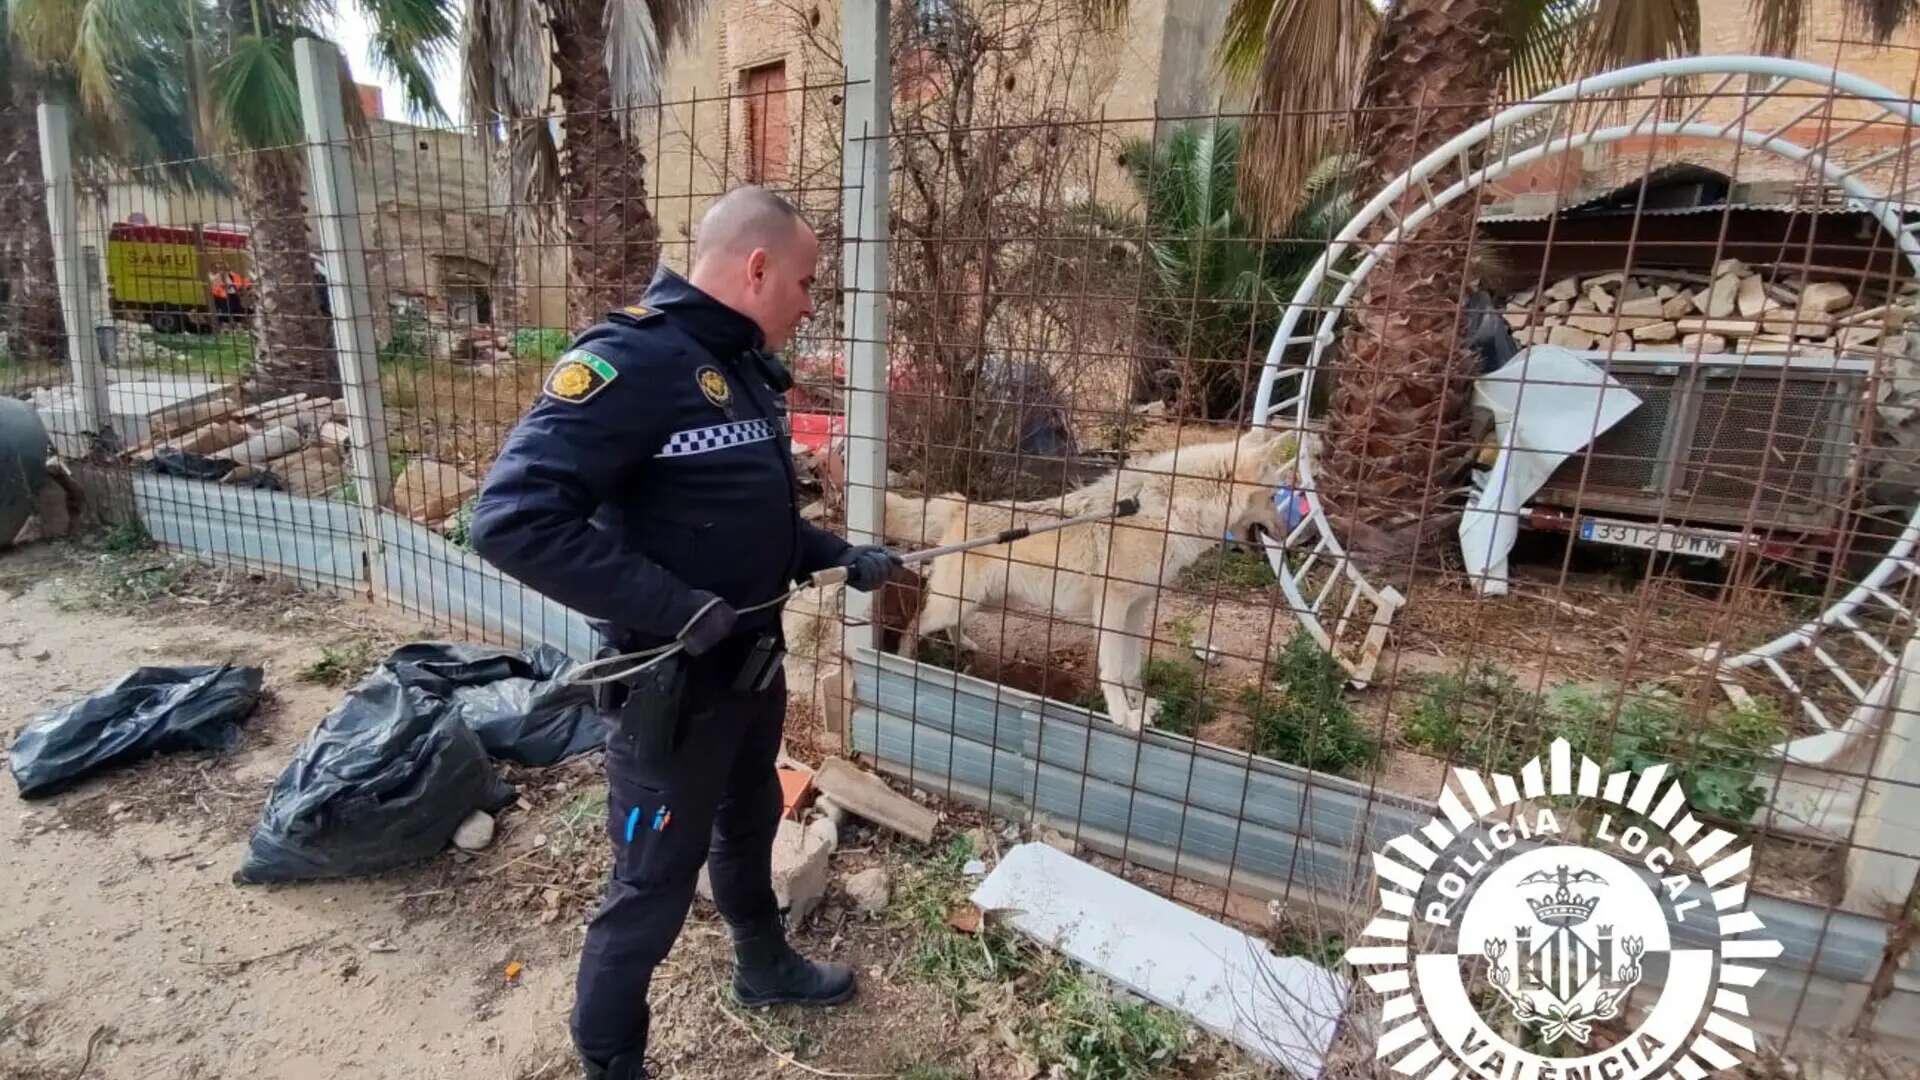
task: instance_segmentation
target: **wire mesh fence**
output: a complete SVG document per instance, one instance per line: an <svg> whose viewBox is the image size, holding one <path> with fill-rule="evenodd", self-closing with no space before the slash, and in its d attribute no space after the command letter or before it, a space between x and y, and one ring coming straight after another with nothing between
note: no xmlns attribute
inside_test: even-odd
<svg viewBox="0 0 1920 1080"><path fill-rule="evenodd" d="M1373 854L1466 797L1455 769L1479 770L1500 810L1563 796L1531 762L1552 760L1555 739L1603 774L1676 779L1695 822L1752 846L1749 895L1786 948L1752 1006L1790 1053L1841 1031L1910 1054L1914 961L1904 952L1919 854L1910 797L1912 584L1920 408L1910 317L1919 215L1911 207L1915 106L1897 94L1779 64L1651 71L1519 108L1472 102L1477 135L1427 113L1394 118L1418 150L1385 171L1374 161L1334 157L1264 216L1242 160L1272 126L1302 118L1215 109L1123 116L1069 7L1033 0L896 20L886 132L850 131L838 26L788 10L788 63L757 63L723 95L686 97L618 118L626 131L614 162L580 147L583 116L487 130L435 129L372 117L337 140L197 161L196 188L176 168L63 180L10 199L44 220L49 192L76 194L62 252L76 278L9 281L7 392L33 405L61 454L122 485L148 530L190 552L376 596L458 634L545 643L585 656L594 638L579 615L521 588L466 550L471 497L570 338L610 308L639 299L657 266L685 270L699 214L744 181L786 193L814 221L823 243L816 318L785 356L798 384L788 398L806 515L842 530L865 519L905 552L1080 515L1137 510L905 570L852 618L838 588L800 590L787 602L792 743L821 754L860 754L908 784L1059 834L1052 839L1289 951L1329 961L1367 936L1381 885ZM884 332L865 338L846 318L850 295L879 293ZM884 242L886 280L853 281L847 252ZM891 180L884 206L847 180L877 159ZM878 484L858 485L849 457L883 448ZM860 397L879 389L884 431L861 426ZM72 373L96 362L106 387L97 406Z"/></svg>

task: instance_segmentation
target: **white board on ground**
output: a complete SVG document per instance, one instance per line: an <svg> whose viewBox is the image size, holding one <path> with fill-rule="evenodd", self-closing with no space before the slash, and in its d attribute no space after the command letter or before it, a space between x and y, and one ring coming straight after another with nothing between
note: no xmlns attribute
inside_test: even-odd
<svg viewBox="0 0 1920 1080"><path fill-rule="evenodd" d="M982 911L1002 913L1009 925L1152 1001L1189 1017L1195 1024L1306 1080L1319 1077L1350 987L1346 980L1304 959L1273 956L1262 941L1149 892L1044 843L1030 842L1013 848L970 897Z"/></svg>

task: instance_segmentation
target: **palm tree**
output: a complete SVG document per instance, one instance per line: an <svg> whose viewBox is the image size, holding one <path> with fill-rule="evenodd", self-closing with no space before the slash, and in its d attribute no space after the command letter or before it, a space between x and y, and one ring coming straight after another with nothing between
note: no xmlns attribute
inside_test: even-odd
<svg viewBox="0 0 1920 1080"><path fill-rule="evenodd" d="M134 77L152 54L178 57L178 79L199 153L228 155L245 203L258 284L256 357L248 389L255 398L300 391L337 396L339 376L307 224L303 163L298 146L304 138L292 47L297 38L328 36L314 21L328 9L300 0L14 0L17 16L36 28L22 40L28 55L40 63L71 67L84 104L123 127L137 126L153 94L164 89ZM427 73L433 54L454 41L452 6L447 0L358 0L372 27L376 59L399 78L411 104L426 116L442 116ZM355 94L345 93L350 120L363 124ZM340 72L343 91L352 85L344 62Z"/></svg>
<svg viewBox="0 0 1920 1080"><path fill-rule="evenodd" d="M562 220L570 258L569 322L580 327L627 302L648 283L657 260L657 224L647 202L642 132L646 109L659 103L665 56L691 33L707 6L705 0L472 0L462 44L469 118L505 151L513 181L515 203L535 210L534 225L546 232L556 216ZM549 120L556 97L564 141Z"/></svg>
<svg viewBox="0 0 1920 1080"><path fill-rule="evenodd" d="M1129 178L1144 208L1145 224L1122 224L1115 233L1145 235L1150 274L1147 320L1167 354L1179 359L1171 373L1180 411L1210 417L1234 416L1245 404L1250 374L1301 279L1351 213L1351 189L1342 175L1352 162L1330 158L1305 181L1305 198L1277 239L1259 239L1239 195L1244 125L1225 120L1181 125L1157 142L1143 138L1128 139L1121 147Z"/></svg>
<svg viewBox="0 0 1920 1080"><path fill-rule="evenodd" d="M71 66L36 62L26 46L49 33L42 19L50 10L25 4L0 8L0 231L0 276L9 287L8 319L12 346L39 360L65 355L65 333L56 281L35 108L39 100L65 105L71 119L75 166L83 182L102 185L115 167L142 167L167 186L202 191L226 190L220 174L195 159L179 55L160 51L135 55L117 75L135 109L124 124L115 124L81 105Z"/></svg>
<svg viewBox="0 0 1920 1080"><path fill-rule="evenodd" d="M45 361L65 356L64 335L41 169L32 68L8 34L0 46L0 221L5 223L0 239L0 277L8 289L5 317L10 350L32 360ZM4 27L6 11L0 7L0 27Z"/></svg>
<svg viewBox="0 0 1920 1080"><path fill-rule="evenodd" d="M1311 168L1342 144L1361 156L1363 189L1376 191L1432 149L1489 114L1501 98L1518 98L1575 76L1699 51L1700 12L1697 0L1397 0L1381 11L1367 0L1235 0L1219 55L1224 71L1253 90L1255 109L1265 115L1250 138L1246 170L1262 181L1253 193L1260 218L1285 221ZM1467 255L1475 207L1461 199L1426 222L1416 242L1387 256L1369 277L1342 339L1340 369L1327 419L1326 451L1317 464L1322 500L1350 550L1370 561L1410 570L1414 545L1431 543L1457 520L1443 501L1472 454L1466 435L1472 353L1459 346L1460 298L1475 285ZM1812 4L1806 0L1751 0L1762 51L1792 50ZM1853 6L1883 42L1915 8L1903 0L1854 0Z"/></svg>

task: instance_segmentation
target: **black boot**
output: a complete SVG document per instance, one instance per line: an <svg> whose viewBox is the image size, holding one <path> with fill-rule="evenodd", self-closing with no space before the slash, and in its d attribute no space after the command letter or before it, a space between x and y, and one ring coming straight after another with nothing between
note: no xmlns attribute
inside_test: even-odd
<svg viewBox="0 0 1920 1080"><path fill-rule="evenodd" d="M735 959L733 979L734 996L743 1006L756 1007L788 1003L831 1006L848 1000L855 990L854 971L845 964L808 962L788 945L778 916L749 925L731 927Z"/></svg>
<svg viewBox="0 0 1920 1080"><path fill-rule="evenodd" d="M605 1065L582 1059L584 1080L648 1080L651 1076L648 1066L637 1053L619 1055Z"/></svg>

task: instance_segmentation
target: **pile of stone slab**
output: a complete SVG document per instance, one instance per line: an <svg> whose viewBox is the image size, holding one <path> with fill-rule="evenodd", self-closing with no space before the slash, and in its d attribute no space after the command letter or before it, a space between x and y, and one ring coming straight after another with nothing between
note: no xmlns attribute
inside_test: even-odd
<svg viewBox="0 0 1920 1080"><path fill-rule="evenodd" d="M1665 270L1561 278L1544 289L1521 291L1510 298L1504 314L1520 345L1551 344L1578 350L1647 351L1744 355L1791 354L1801 357L1870 356L1880 349L1892 357L1906 354L1905 326L1914 309L1909 302L1858 304L1854 286L1837 281L1768 280L1735 258L1718 262L1710 274Z"/></svg>
<svg viewBox="0 0 1920 1080"><path fill-rule="evenodd" d="M1520 345L1547 343L1583 350L1671 352L1712 357L1790 356L1802 361L1841 357L1872 362L1875 374L1870 389L1876 414L1864 460L1865 500L1890 522L1904 522L1920 498L1920 333L1908 329L1920 301L1920 283L1904 281L1889 294L1883 281L1810 280L1798 271L1783 271L1773 280L1736 259L1718 262L1708 274L1666 269L1561 278L1544 289L1523 291L1510 296L1504 314Z"/></svg>
<svg viewBox="0 0 1920 1080"><path fill-rule="evenodd" d="M168 407L148 415L149 440L127 452L128 460L146 465L167 450L231 466L220 477L218 482L235 485L258 484L262 473L271 473L282 489L301 496L319 496L346 483L344 456L351 439L343 400L299 393L243 406L235 396L224 396Z"/></svg>
<svg viewBox="0 0 1920 1080"><path fill-rule="evenodd" d="M169 450L174 462L192 458L196 474L231 485L260 485L264 474L271 474L273 487L303 497L344 497L351 473L346 460L352 441L344 400L295 394L243 408L230 395L159 410L149 416L150 439L127 453L127 460L145 467ZM411 455L396 472L388 505L402 515L445 533L456 527L459 512L480 486L470 467Z"/></svg>

